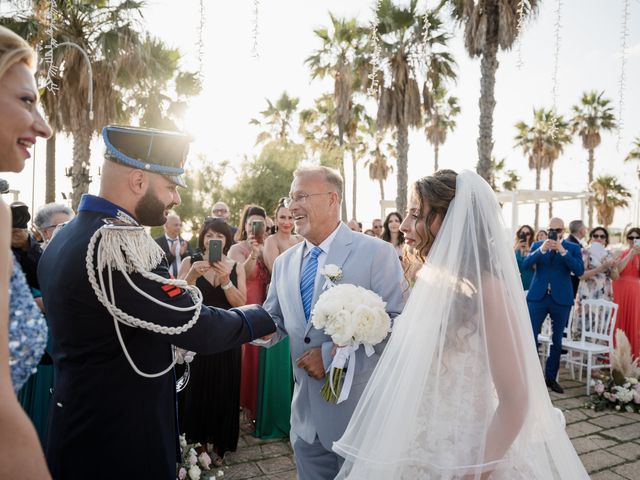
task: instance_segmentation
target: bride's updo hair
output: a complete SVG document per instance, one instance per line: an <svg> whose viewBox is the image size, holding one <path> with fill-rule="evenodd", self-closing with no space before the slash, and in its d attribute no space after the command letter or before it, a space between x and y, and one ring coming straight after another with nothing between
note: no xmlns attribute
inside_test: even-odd
<svg viewBox="0 0 640 480"><path fill-rule="evenodd" d="M446 169L436 171L433 175L421 178L414 183L414 193L420 204L419 217L416 222L415 229L419 239L415 248L415 252L423 263L427 256L436 238L436 233L431 232L430 225L439 217L443 220L454 197L456 192L456 180L458 175L455 171ZM426 209L425 204L428 205L429 211L425 214Z"/></svg>

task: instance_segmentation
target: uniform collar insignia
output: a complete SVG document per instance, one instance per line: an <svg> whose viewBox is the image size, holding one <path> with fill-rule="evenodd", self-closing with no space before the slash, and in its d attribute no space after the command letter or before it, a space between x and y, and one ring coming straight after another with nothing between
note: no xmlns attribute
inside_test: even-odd
<svg viewBox="0 0 640 480"><path fill-rule="evenodd" d="M105 223L122 224L136 226L140 225L131 214L117 205L101 197L86 194L82 196L78 209L78 212L85 211L90 211L105 214L108 218L105 219Z"/></svg>

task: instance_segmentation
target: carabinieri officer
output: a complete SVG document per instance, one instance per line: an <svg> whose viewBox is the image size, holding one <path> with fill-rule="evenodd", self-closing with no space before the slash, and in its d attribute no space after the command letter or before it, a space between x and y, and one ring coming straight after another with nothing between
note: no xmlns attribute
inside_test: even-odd
<svg viewBox="0 0 640 480"><path fill-rule="evenodd" d="M50 242L39 264L38 274L53 341L52 353L56 382L52 398L46 449L47 461L54 479L175 479L179 432L176 419L175 347L202 353L220 352L264 336L276 330L271 317L258 305L225 311L202 305L200 292L182 280L171 279L162 251L142 227L163 225L169 210L181 202L176 186L186 186L181 178L189 144L188 138L181 134L141 128L110 126L102 130L106 151L98 196L83 195L77 214Z"/></svg>

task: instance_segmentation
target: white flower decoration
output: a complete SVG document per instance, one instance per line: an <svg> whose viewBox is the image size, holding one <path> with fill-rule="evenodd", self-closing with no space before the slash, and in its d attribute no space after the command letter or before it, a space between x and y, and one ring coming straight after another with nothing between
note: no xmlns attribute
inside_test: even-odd
<svg viewBox="0 0 640 480"><path fill-rule="evenodd" d="M333 284L338 281L339 281L343 278L343 274L342 269L338 266L334 264L325 264L319 273L324 276L326 280L326 282L332 284L328 286L334 286Z"/></svg>

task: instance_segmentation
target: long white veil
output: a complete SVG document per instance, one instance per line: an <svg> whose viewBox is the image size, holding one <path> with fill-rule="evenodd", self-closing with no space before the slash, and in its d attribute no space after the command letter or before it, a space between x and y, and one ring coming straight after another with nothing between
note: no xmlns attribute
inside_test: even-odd
<svg viewBox="0 0 640 480"><path fill-rule="evenodd" d="M464 171L457 176L456 193L403 313L397 319L389 342L342 438L334 444L334 450L347 459L337 478L364 479L456 479L487 478L522 479L588 479L587 474L552 407L539 363L526 304L513 252L509 246L498 203L488 184L474 172Z"/></svg>

